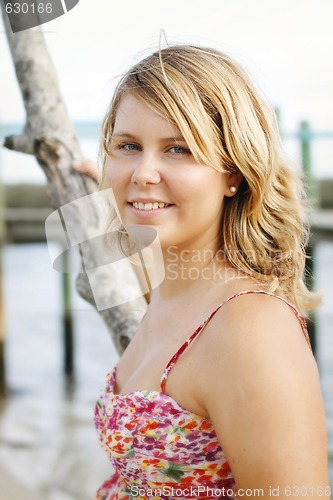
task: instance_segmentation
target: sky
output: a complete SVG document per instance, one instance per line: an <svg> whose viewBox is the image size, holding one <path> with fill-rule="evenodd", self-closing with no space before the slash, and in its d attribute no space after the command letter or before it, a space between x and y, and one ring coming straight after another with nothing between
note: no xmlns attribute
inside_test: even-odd
<svg viewBox="0 0 333 500"><path fill-rule="evenodd" d="M43 26L48 47L56 68L62 92L72 120L101 120L112 94L117 78L134 63L158 47L161 30L165 31L168 43L194 43L218 48L230 54L245 66L274 106L280 109L282 127L287 130L295 130L301 120L308 119L315 130L333 130L333 0L190 0L127 0L118 2L107 0L81 0L75 8L63 16ZM0 104L0 123L24 121L24 112L3 30L1 25L0 42L1 47Z"/></svg>
<svg viewBox="0 0 333 500"><path fill-rule="evenodd" d="M106 0L80 0L77 6L67 14L44 25L45 37L57 71L62 91L72 119L101 119L113 90L116 78L134 62L158 46L160 31L164 29L169 43L193 43L216 47L229 53L245 65L273 104L281 108L283 120L292 125L301 119L308 119L318 127L333 129L333 114L327 111L333 108L333 0L217 0L193 1L169 0L127 0L123 2ZM23 120L24 113L3 31L1 25L1 51L4 55L1 65L1 95L5 97L0 106L0 117L3 122Z"/></svg>

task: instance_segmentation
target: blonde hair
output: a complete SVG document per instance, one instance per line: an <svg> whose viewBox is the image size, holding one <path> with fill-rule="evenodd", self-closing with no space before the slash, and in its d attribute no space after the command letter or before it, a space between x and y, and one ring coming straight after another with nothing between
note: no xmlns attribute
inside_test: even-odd
<svg viewBox="0 0 333 500"><path fill-rule="evenodd" d="M307 241L307 232L304 222L303 192L301 182L286 166L280 143L279 133L274 113L241 66L225 54L214 49L183 45L176 45L159 50L137 64L124 75L117 87L103 124L103 141L101 147L103 167L107 156L119 104L124 94L131 93L144 101L148 106L167 119L179 129L195 159L222 172L228 171L241 172L243 179L235 196L226 198L220 226L220 246L230 264L240 271L260 282L270 291L279 293L295 304L301 313L318 305L318 296L307 289L303 280L306 259L305 248Z"/></svg>

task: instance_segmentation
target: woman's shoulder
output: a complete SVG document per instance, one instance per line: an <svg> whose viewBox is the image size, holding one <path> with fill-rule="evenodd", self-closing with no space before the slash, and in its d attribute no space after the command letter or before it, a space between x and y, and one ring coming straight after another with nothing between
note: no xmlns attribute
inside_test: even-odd
<svg viewBox="0 0 333 500"><path fill-rule="evenodd" d="M220 303L215 314L207 325L207 329L211 331L217 331L218 335L208 335L213 338L213 342L225 344L225 342L235 343L240 340L244 345L260 342L264 344L289 342L293 337L296 342L304 342L304 320L290 300L277 291L273 292L251 280L240 287L234 287Z"/></svg>
<svg viewBox="0 0 333 500"><path fill-rule="evenodd" d="M313 381L318 382L318 371L315 360L308 345L299 319L292 308L287 303L275 296L267 293L242 293L222 306L207 325L203 348L205 354L201 364L201 375L198 384L198 399L209 415L212 406L219 400L231 406L236 396L242 399L245 394L251 395L252 404L269 405L278 383L286 395L289 390L295 399L298 390L313 385Z"/></svg>
<svg viewBox="0 0 333 500"><path fill-rule="evenodd" d="M282 296L273 294L257 286L234 291L212 317L206 327L206 331L202 340L205 357L202 364L202 381L204 385L228 374L236 377L241 373L252 372L254 377L260 373L256 370L259 365L268 371L277 374L283 364L287 362L306 365L313 365L313 357L303 329L302 319L295 308ZM273 360L277 360L274 365Z"/></svg>

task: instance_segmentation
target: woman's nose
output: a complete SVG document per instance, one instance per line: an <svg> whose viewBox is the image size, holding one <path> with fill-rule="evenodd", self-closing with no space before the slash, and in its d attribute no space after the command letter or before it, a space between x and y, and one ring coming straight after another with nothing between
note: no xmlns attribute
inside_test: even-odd
<svg viewBox="0 0 333 500"><path fill-rule="evenodd" d="M157 164L158 160L151 155L143 155L135 166L131 179L133 183L139 185L156 184L160 182L161 178L158 168Z"/></svg>

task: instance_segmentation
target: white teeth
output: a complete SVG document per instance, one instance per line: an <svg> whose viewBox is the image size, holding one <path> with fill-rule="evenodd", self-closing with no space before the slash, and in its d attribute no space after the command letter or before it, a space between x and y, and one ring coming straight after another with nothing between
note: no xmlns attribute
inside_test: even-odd
<svg viewBox="0 0 333 500"><path fill-rule="evenodd" d="M143 203L134 201L132 203L135 208L142 210L154 210L168 206L170 204L159 202L147 203Z"/></svg>

